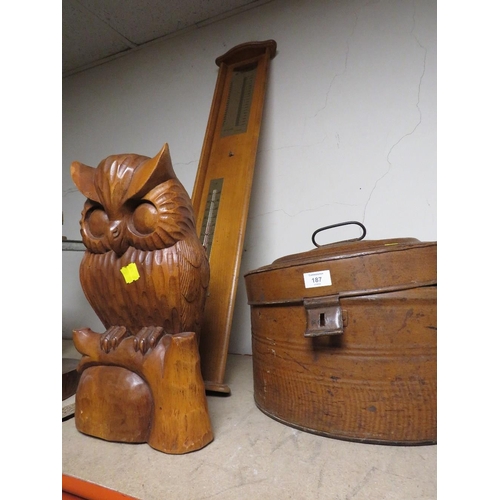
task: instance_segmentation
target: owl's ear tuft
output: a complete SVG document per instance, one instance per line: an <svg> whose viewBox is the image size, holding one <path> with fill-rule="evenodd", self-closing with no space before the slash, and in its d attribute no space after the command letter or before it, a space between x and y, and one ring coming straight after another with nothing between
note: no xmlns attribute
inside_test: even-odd
<svg viewBox="0 0 500 500"><path fill-rule="evenodd" d="M128 190L128 196L129 198L142 196L158 185L168 180L177 178L173 169L168 144L164 144L159 153L154 157L146 161L137 168Z"/></svg>
<svg viewBox="0 0 500 500"><path fill-rule="evenodd" d="M166 142L160 151L153 159L157 159L157 163L158 163L157 167L161 169L166 174L168 178L167 180L172 178L176 178L176 175L173 169L169 148L168 144Z"/></svg>
<svg viewBox="0 0 500 500"><path fill-rule="evenodd" d="M71 165L70 170L73 181L78 189L82 194L88 198L93 201L98 201L98 196L95 188L94 181L96 170L95 168L88 166L74 160Z"/></svg>

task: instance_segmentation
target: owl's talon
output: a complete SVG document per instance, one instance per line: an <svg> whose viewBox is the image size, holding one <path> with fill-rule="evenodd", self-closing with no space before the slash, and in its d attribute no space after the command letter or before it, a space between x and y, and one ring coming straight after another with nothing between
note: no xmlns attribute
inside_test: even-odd
<svg viewBox="0 0 500 500"><path fill-rule="evenodd" d="M103 333L101 339L101 348L104 352L109 353L112 349L116 349L120 343L128 334L126 327L122 326L113 326Z"/></svg>
<svg viewBox="0 0 500 500"><path fill-rule="evenodd" d="M149 339L149 346L151 349L155 348L159 341L165 334L165 332L163 328L159 327L155 327L150 334Z"/></svg>
<svg viewBox="0 0 500 500"><path fill-rule="evenodd" d="M140 350L143 355L150 349L154 349L158 343L161 338L165 335L165 330L161 327L143 327L137 334L134 340L134 348L136 352Z"/></svg>
<svg viewBox="0 0 500 500"><path fill-rule="evenodd" d="M107 353L109 352L108 343L108 338L103 336L105 335L104 333L101 339L101 349Z"/></svg>

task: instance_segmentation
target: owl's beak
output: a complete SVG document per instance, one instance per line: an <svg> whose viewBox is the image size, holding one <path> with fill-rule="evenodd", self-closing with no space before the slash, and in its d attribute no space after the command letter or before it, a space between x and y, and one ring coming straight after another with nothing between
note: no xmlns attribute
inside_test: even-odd
<svg viewBox="0 0 500 500"><path fill-rule="evenodd" d="M109 243L112 250L119 256L120 256L124 253L126 249L124 243L121 229L121 225L120 221L111 221L109 227Z"/></svg>

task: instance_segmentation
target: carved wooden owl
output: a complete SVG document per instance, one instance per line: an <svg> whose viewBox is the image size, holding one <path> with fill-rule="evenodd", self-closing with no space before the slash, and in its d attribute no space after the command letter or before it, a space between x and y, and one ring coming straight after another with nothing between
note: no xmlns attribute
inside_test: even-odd
<svg viewBox="0 0 500 500"><path fill-rule="evenodd" d="M125 336L137 334L146 327L160 327L170 334L193 331L199 334L205 298L209 280L209 266L205 251L196 235L195 220L190 198L174 173L167 143L154 158L133 154L112 155L102 160L96 169L74 161L71 166L71 173L74 183L86 198L80 223L82 239L87 249L80 265L80 280L85 296L106 328L103 346L107 351ZM116 326L124 326L128 332L116 334L109 330Z"/></svg>

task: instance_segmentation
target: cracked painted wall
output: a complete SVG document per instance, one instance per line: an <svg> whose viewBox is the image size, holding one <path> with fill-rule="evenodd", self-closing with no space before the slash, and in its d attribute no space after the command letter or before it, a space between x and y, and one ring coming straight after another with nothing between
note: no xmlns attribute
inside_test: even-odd
<svg viewBox="0 0 500 500"><path fill-rule="evenodd" d="M319 227L348 220L357 220L367 225L367 239L413 236L422 240L436 240L436 1L421 0L309 0L276 0L257 8L156 45L63 80L63 235L78 239L78 221L84 200L71 183L68 166L74 159L93 165L110 154L129 151L153 156L165 141L170 145L174 169L190 193L194 182L217 75L215 58L237 44L252 40L275 39L279 50L271 66L238 289L229 352L251 353L250 317L243 277L244 273L285 255L312 249L311 234ZM63 280L71 292L73 317L76 301L82 309L86 307L77 299L79 283L77 273L71 280L65 267ZM320 243L359 235L356 228L317 236ZM63 329L72 322L63 303Z"/></svg>

